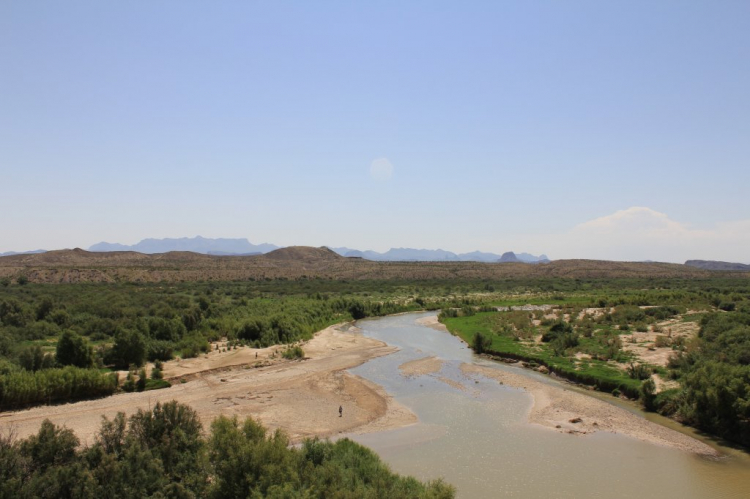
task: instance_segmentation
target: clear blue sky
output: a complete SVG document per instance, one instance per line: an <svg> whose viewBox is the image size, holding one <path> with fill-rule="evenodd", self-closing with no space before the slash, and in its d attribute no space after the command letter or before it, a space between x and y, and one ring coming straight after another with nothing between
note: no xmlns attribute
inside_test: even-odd
<svg viewBox="0 0 750 499"><path fill-rule="evenodd" d="M403 246L466 251L528 251L562 257L681 260L689 257L750 261L750 1L697 2L679 1L305 2L77 2L0 1L0 251L87 246L102 240L130 244L147 237L246 237L253 243L324 245L380 250Z"/></svg>

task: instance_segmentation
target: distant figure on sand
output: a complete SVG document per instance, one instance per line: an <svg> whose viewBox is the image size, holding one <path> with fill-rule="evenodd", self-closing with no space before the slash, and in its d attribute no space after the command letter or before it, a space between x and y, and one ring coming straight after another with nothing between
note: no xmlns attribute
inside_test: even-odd
<svg viewBox="0 0 750 499"><path fill-rule="evenodd" d="M342 417L343 411L343 407L341 406L340 405L339 410L340 417Z"/></svg>

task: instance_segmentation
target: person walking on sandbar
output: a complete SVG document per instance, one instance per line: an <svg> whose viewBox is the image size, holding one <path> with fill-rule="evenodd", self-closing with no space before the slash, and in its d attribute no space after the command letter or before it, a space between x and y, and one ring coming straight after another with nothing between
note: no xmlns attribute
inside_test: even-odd
<svg viewBox="0 0 750 499"><path fill-rule="evenodd" d="M343 413L343 408L340 404L339 410L339 414L341 418Z"/></svg>

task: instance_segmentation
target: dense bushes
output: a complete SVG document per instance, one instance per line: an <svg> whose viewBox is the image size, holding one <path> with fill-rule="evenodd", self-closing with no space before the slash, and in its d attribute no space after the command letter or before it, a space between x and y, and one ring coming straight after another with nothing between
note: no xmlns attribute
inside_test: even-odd
<svg viewBox="0 0 750 499"><path fill-rule="evenodd" d="M145 361L167 361L178 355L184 358L195 357L209 351L210 342L225 338L259 347L292 343L310 338L317 331L337 322L404 311L431 304L422 298L421 303L374 298L370 292L359 294L346 288L346 283L311 283L222 283L212 284L190 283L165 286L158 285L80 284L8 286L0 289L0 359L8 372L20 369L35 372L68 365L84 368L96 366L117 369L143 366ZM26 396L24 404L49 400L41 393L37 397ZM331 287L340 289L324 293L319 292ZM313 294L309 292L312 286L319 290Z"/></svg>
<svg viewBox="0 0 750 499"><path fill-rule="evenodd" d="M115 373L104 374L95 369L85 369L69 366L64 368L46 369L34 372L23 370L19 370L6 374L0 375L0 410L38 404L98 397L109 395L115 392L117 388L117 377Z"/></svg>
<svg viewBox="0 0 750 499"><path fill-rule="evenodd" d="M41 369L48 369L55 366L55 358L52 354L46 353L43 350L39 345L34 345L29 347L24 348L19 355L19 363L22 368L28 371L37 371Z"/></svg>
<svg viewBox="0 0 750 499"><path fill-rule="evenodd" d="M68 497L75 498L120 497L128 498L159 497L184 498L194 497L219 498L272 497L343 498L449 498L454 496L453 488L440 481L424 484L412 478L396 475L371 451L347 439L333 443L316 440L305 441L300 448L290 447L288 438L281 432L267 433L266 429L252 419L240 423L237 419L219 418L212 423L210 432L205 438L196 413L187 406L171 402L157 405L150 411L140 410L128 420L121 412L112 420L105 419L93 445L81 448L74 433L45 421L37 434L19 442L6 435L0 435L0 497Z"/></svg>
<svg viewBox="0 0 750 499"><path fill-rule="evenodd" d="M674 358L670 363L675 375L681 379L683 390L657 401L657 409L664 413L675 413L683 420L705 430L750 446L750 314L743 312L709 314L702 319L698 341L685 353Z"/></svg>

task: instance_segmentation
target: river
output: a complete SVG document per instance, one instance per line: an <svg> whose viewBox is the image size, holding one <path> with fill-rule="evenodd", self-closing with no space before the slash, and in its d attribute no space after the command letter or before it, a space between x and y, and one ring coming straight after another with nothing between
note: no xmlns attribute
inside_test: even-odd
<svg viewBox="0 0 750 499"><path fill-rule="evenodd" d="M750 497L750 457L747 453L711 444L722 452L723 458L707 458L605 432L582 436L569 435L528 423L527 416L534 399L527 393L484 378L477 382L463 376L459 369L461 363L477 363L499 369L509 369L553 383L557 381L529 371L476 357L464 343L448 333L417 324L416 320L435 313L417 313L358 321L363 334L400 348L396 353L370 361L350 371L384 387L396 400L410 409L419 417L419 423L402 429L349 437L375 450L394 471L426 480L442 477L457 488L458 497L639 498L722 499ZM405 362L434 355L446 362L438 375L403 377L397 367ZM439 377L462 384L462 390L442 381Z"/></svg>

